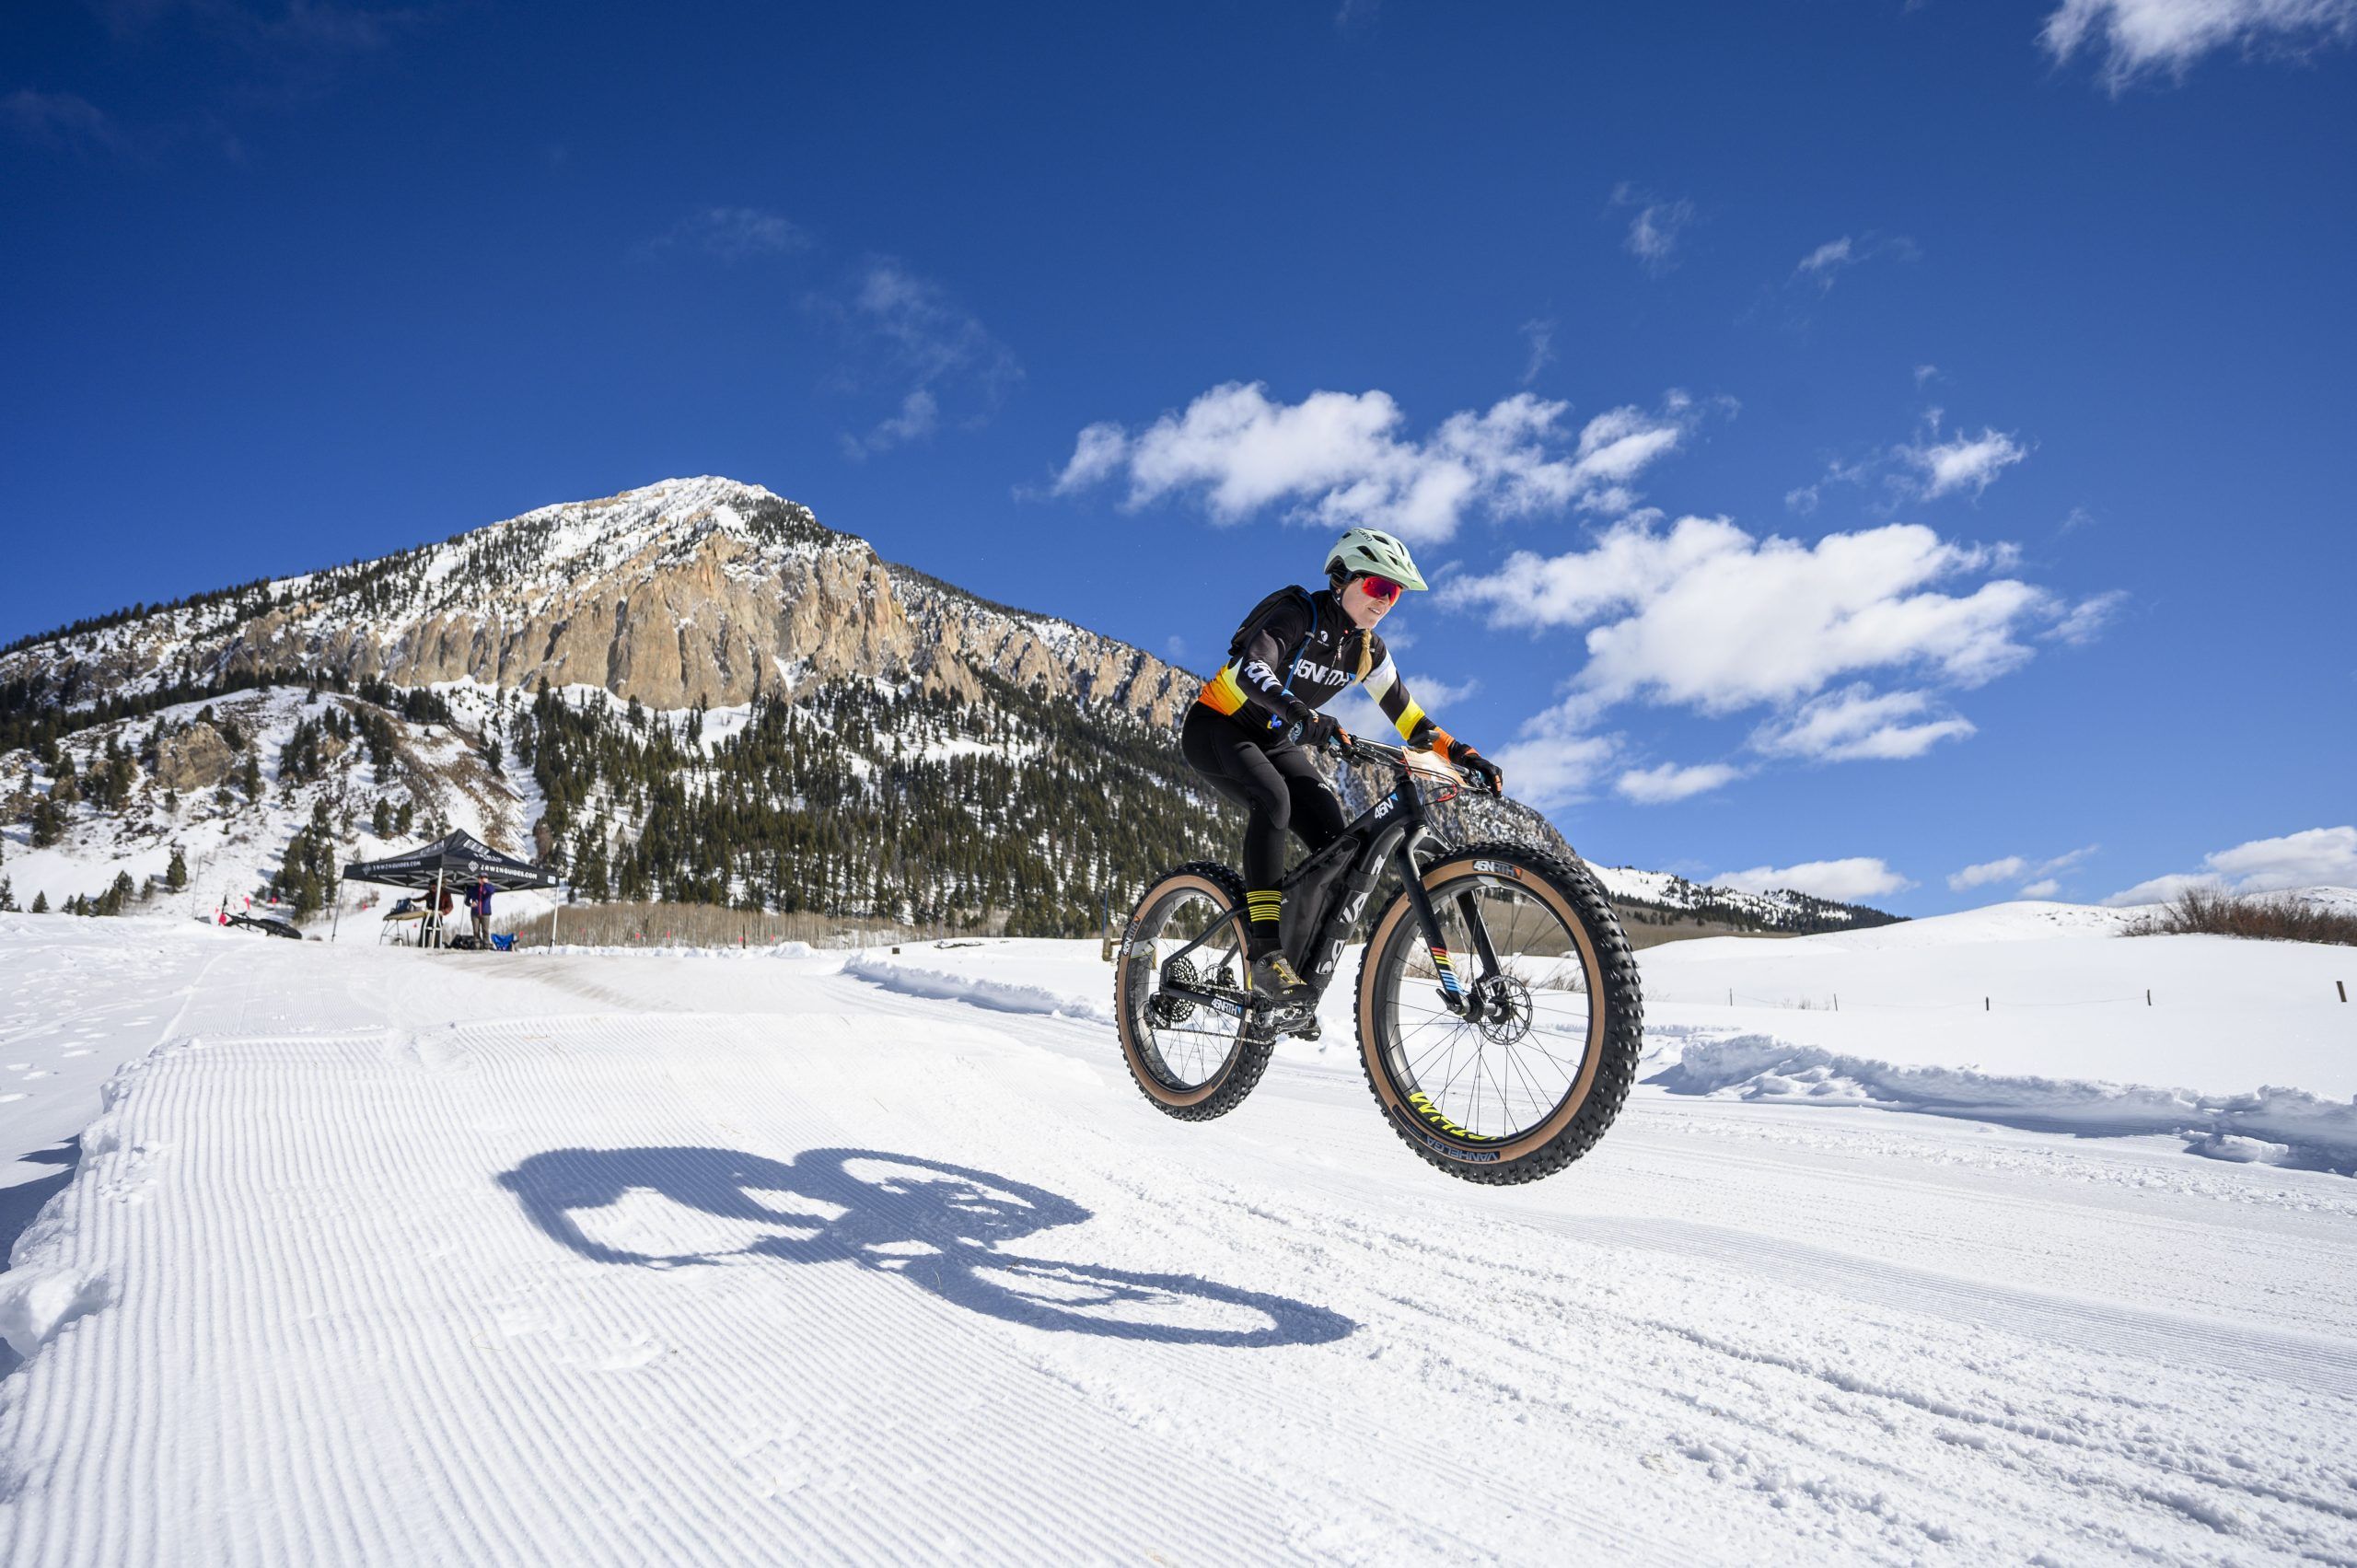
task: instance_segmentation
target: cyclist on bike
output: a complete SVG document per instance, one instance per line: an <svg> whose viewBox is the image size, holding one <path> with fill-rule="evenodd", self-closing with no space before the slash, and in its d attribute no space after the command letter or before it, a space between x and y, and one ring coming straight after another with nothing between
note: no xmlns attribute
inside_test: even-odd
<svg viewBox="0 0 2357 1568"><path fill-rule="evenodd" d="M1295 586L1279 589L1252 609L1230 643L1228 661L1204 687L1181 726L1182 753L1219 794L1249 813L1243 854L1248 912L1247 958L1253 989L1283 1005L1297 1005L1314 995L1279 946L1284 840L1289 829L1314 854L1341 835L1347 825L1341 804L1312 761L1309 752L1349 737L1336 720L1318 710L1353 682L1362 683L1411 748L1435 749L1447 762L1499 789L1504 774L1494 764L1434 725L1410 695L1375 628L1406 590L1427 587L1402 542L1381 530L1352 528L1326 558L1327 587L1314 592Z"/></svg>

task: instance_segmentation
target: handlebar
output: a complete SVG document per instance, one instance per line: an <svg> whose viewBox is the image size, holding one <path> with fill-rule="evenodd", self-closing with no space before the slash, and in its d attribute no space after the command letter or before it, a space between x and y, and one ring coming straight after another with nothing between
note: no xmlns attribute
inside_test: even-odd
<svg viewBox="0 0 2357 1568"><path fill-rule="evenodd" d="M1405 776L1420 772L1443 773L1457 788L1477 794L1491 793L1477 777L1458 772L1428 749L1413 753L1409 749L1353 738L1345 740L1339 738L1329 744L1329 749L1346 760L1366 765L1387 767ZM1415 755L1432 759L1429 763L1422 768L1409 760Z"/></svg>

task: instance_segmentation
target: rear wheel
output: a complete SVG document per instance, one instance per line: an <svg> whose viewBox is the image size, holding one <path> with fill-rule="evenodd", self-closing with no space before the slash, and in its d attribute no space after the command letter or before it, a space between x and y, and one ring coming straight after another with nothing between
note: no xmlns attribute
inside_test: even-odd
<svg viewBox="0 0 2357 1568"><path fill-rule="evenodd" d="M1264 1034L1257 1040L1243 1017L1215 1004L1169 990L1171 980L1246 995L1251 984L1245 958L1244 888L1237 873L1218 863L1200 862L1172 870L1147 890L1127 925L1117 958L1116 1007L1125 1060L1141 1092L1159 1109L1180 1120L1205 1121L1230 1111L1248 1095L1265 1069L1273 1041Z"/></svg>
<svg viewBox="0 0 2357 1568"><path fill-rule="evenodd" d="M1642 1002L1635 962L1609 903L1584 866L1517 845L1483 844L1453 853L1423 873L1423 884L1441 924L1445 947L1433 951L1403 890L1379 915L1362 962L1357 1007L1363 1063L1372 1089L1396 1131L1422 1157L1455 1177L1485 1183L1518 1183L1555 1173L1587 1151L1615 1119L1630 1090L1642 1044Z"/></svg>

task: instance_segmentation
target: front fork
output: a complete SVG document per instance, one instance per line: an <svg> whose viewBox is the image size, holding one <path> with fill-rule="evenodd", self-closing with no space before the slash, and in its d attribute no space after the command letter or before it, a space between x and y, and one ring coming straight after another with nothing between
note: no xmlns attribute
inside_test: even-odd
<svg viewBox="0 0 2357 1568"><path fill-rule="evenodd" d="M1400 871L1412 912L1425 938L1427 948L1439 977L1442 999L1451 1011L1477 1023L1482 1016L1482 1002L1479 985L1469 988L1457 973L1436 912L1424 887L1411 850L1404 845L1399 853ZM1501 972L1497 953L1470 890L1458 895L1455 902L1471 935L1481 970L1476 980L1488 980Z"/></svg>

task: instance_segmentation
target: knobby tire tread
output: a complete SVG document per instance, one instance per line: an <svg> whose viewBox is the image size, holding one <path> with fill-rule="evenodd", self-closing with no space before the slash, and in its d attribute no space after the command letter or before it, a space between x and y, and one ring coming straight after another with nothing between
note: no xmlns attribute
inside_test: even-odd
<svg viewBox="0 0 2357 1568"><path fill-rule="evenodd" d="M1392 1115L1376 1077L1369 1032L1375 1022L1364 1016L1366 986L1357 986L1354 1005L1364 1075L1387 1124L1420 1158L1457 1178L1485 1185L1515 1185L1553 1176L1587 1153L1613 1123L1631 1092L1643 1046L1643 1007L1636 959L1615 912L1601 888L1585 865L1516 842L1485 842L1453 848L1423 872L1476 858L1506 861L1543 875L1562 894L1588 932L1602 974L1598 993L1608 1011L1596 1074L1586 1098L1562 1132L1535 1151L1513 1160L1486 1165L1450 1159L1416 1140ZM1422 939L1411 913L1392 927L1391 941ZM1370 943L1361 963L1374 966L1381 957ZM1387 908L1377 915L1375 929L1381 929Z"/></svg>
<svg viewBox="0 0 2357 1568"><path fill-rule="evenodd" d="M1154 1094L1146 1081L1142 1051L1132 1034L1134 1024L1128 1008L1122 1008L1118 1021L1125 1059L1134 1086L1155 1109L1183 1121L1205 1121L1223 1116L1245 1101L1263 1075L1274 1049L1274 1034L1263 1034L1257 1038L1248 1024L1240 1028L1234 1063L1217 1092L1192 1105L1173 1106ZM1153 905L1165 884L1180 877L1196 876L1219 887L1230 908L1242 908L1247 893L1240 875L1225 864L1213 861L1189 862L1164 872L1141 898L1132 917L1132 925Z"/></svg>

